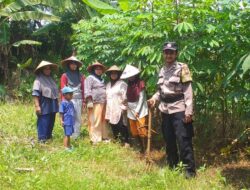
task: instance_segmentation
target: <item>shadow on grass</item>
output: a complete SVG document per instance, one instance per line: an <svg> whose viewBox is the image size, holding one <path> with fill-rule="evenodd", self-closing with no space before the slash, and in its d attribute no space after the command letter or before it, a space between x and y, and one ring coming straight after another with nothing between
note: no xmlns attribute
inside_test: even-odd
<svg viewBox="0 0 250 190"><path fill-rule="evenodd" d="M238 154L232 154L228 157L221 156L220 153L220 148L206 149L196 146L195 152L196 168L198 169L203 166L208 167L222 168L221 169L221 175L225 177L228 184L232 186L236 189L250 189L250 160L245 157L244 156L244 161L240 158ZM165 149L165 144L162 142L154 142L154 144L152 147L151 156L154 163L155 164L160 167L167 167ZM153 146L156 144L158 146Z"/></svg>
<svg viewBox="0 0 250 190"><path fill-rule="evenodd" d="M242 189L242 188L246 189L250 188L250 167L244 166L239 166L235 167L227 167L222 170L222 175L226 177L227 181L227 183L232 185L233 186L238 189Z"/></svg>

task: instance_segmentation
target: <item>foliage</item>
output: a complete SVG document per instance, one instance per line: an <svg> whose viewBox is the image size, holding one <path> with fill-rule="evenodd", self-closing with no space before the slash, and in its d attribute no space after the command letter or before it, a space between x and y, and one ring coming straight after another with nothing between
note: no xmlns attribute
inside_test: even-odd
<svg viewBox="0 0 250 190"><path fill-rule="evenodd" d="M111 14L117 12L117 10L115 8L108 4L103 2L104 1L96 0L83 0L84 3L95 10L101 13L102 14Z"/></svg>
<svg viewBox="0 0 250 190"><path fill-rule="evenodd" d="M60 21L60 18L52 14L51 13L51 8L56 7L65 6L67 1L61 1L65 3L58 3L58 0L48 1L41 1L19 0L15 1L11 0L9 1L1 1L0 6L0 51L1 49L0 56L1 58L0 69L3 73L3 79L6 83L9 76L9 67L11 60L21 56L14 57L16 52L12 49L12 46L18 47L21 45L28 45L29 47L22 48L24 51L30 48L30 46L37 45L41 45L41 43L36 40L24 40L28 36L36 29L36 25L39 23L38 20L42 20L44 22L56 22ZM34 51L29 51L28 57L32 55ZM23 52L22 58L26 56Z"/></svg>
<svg viewBox="0 0 250 190"><path fill-rule="evenodd" d="M72 52L72 47L70 43L70 37L72 33L71 24L75 23L81 19L87 19L94 16L99 16L104 12L109 13L109 10L117 11L107 3L96 1L86 1L86 4L81 0L31 0L4 0L0 2L0 56L1 60L0 64L1 82L6 84L11 77L11 69L15 70L17 65L27 59L32 58L32 63L28 69L35 68L34 64L39 62L46 57L47 60L58 62L63 58L70 55ZM33 47L38 45L42 45L39 47Z"/></svg>
<svg viewBox="0 0 250 190"><path fill-rule="evenodd" d="M199 1L182 1L178 4L165 0L163 1L154 1L150 4L146 4L145 1L134 2L129 11L110 15L106 15L101 18L95 17L87 21L83 20L73 26L75 32L73 37L73 41L78 50L78 57L84 62L86 66L95 60L99 60L108 66L115 64L119 65L123 68L127 64L132 64L140 68L142 72L142 76L147 82L147 89L150 96L155 92L156 88L157 74L163 65L162 54L162 46L165 41L176 41L179 45L180 49L179 56L179 61L188 63L193 75L194 80L193 85L196 98L196 107L199 125L205 126L207 122L212 121L218 116L221 121L220 134L224 136L228 126L236 130L235 126L248 118L247 114L250 110L249 100L250 80L249 64L250 42L249 24L250 14L249 4L244 4L243 10L236 2L221 3L213 0ZM211 133L214 128L209 128L205 130L211 129Z"/></svg>
<svg viewBox="0 0 250 190"><path fill-rule="evenodd" d="M16 42L12 45L15 47L19 47L21 45L41 45L41 42L39 42L31 40L23 40Z"/></svg>
<svg viewBox="0 0 250 190"><path fill-rule="evenodd" d="M31 76L27 77L21 77L21 82L19 86L17 87L19 88L17 88L12 91L13 95L17 96L15 98L15 99L19 99L19 101L24 101L29 102L31 100L32 88L34 80L34 76Z"/></svg>
<svg viewBox="0 0 250 190"><path fill-rule="evenodd" d="M2 85L0 85L0 101L4 101L5 100L6 90L4 86Z"/></svg>
<svg viewBox="0 0 250 190"><path fill-rule="evenodd" d="M6 26L10 24L10 21L16 21L25 20L23 21L31 20L35 20L54 21L58 21L61 19L60 18L46 12L46 10L43 11L41 8L42 1L17 0L19 1L9 1L11 2L4 1L2 4L0 11L0 17L1 21L0 26L6 28L2 30L3 36L2 34L0 42L1 41L5 42L5 45L8 41L6 37L10 35L9 30L7 30ZM48 5L53 6L64 6L65 4L60 3L56 5L55 0L54 1L54 4L52 3L48 3L48 2L53 2L53 1L48 1L47 7Z"/></svg>

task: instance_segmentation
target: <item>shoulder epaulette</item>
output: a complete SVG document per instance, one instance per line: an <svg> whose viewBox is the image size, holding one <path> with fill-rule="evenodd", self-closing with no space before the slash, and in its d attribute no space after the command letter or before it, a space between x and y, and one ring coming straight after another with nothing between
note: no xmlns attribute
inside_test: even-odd
<svg viewBox="0 0 250 190"><path fill-rule="evenodd" d="M179 62L178 63L179 65L180 63L182 68L181 71L181 82L184 83L188 82L192 82L192 78L191 73L187 65L187 64Z"/></svg>

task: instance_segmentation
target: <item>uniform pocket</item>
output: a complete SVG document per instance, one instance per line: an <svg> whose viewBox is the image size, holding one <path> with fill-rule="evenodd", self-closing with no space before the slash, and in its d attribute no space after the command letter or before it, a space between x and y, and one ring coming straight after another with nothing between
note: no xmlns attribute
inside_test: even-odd
<svg viewBox="0 0 250 190"><path fill-rule="evenodd" d="M173 76L169 78L169 82L171 87L173 88L174 92L179 93L183 92L182 91L182 84L180 82L180 77L176 76Z"/></svg>
<svg viewBox="0 0 250 190"><path fill-rule="evenodd" d="M169 82L172 83L180 83L180 77L176 76L173 76L169 78Z"/></svg>

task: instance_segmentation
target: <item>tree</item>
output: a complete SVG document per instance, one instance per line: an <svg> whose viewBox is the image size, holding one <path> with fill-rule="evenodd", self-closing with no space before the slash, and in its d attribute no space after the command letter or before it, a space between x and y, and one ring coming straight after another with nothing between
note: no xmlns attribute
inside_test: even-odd
<svg viewBox="0 0 250 190"><path fill-rule="evenodd" d="M93 1L71 0L16 0L18 1L10 0L2 0L0 5L0 45L1 53L0 58L1 62L0 67L0 72L3 71L5 83L6 81L7 83L9 63L13 60L20 62L24 62L24 66L26 62L31 57L27 57L25 52L29 52L28 55L37 55L35 56L38 60L40 56L59 56L57 57L68 55L72 49L70 43L70 38L72 34L71 24L75 23L81 19L88 19L94 16L101 16L101 14L106 14L117 10L108 4L98 0ZM15 56L15 50L13 50L13 44L20 49L22 58ZM29 46L41 45L41 49L36 49ZM39 50L39 54L36 54L37 50ZM32 53L29 53L31 49Z"/></svg>
<svg viewBox="0 0 250 190"><path fill-rule="evenodd" d="M173 1L165 0L163 1L153 1L153 4L149 4L144 1L134 2L131 9L126 11L104 16L101 18L95 17L87 21L83 20L73 26L75 32L73 38L74 44L78 50L79 56L86 64L98 60L109 66L113 64L117 64L123 67L127 64L133 64L142 70L142 75L147 82L148 93L151 94L156 90L157 74L162 64L162 44L166 41L177 41L181 50L179 54L180 61L187 62L192 70L194 79L194 86L196 98L196 106L199 111L198 115L200 123L205 128L207 123L217 116L221 119L220 135L227 136L228 126L236 126L236 123L241 123L241 116L247 117L250 107L248 100L250 96L249 91L250 85L249 69L250 37L249 28L250 10L247 3L242 10L237 2L230 2L223 5L211 0L204 1L181 1L176 5ZM211 131L215 128L210 127Z"/></svg>
<svg viewBox="0 0 250 190"><path fill-rule="evenodd" d="M11 39L11 25L17 21L42 20L46 21L59 22L60 18L46 12L45 6L65 6L67 1L61 1L66 3L65 4L59 3L55 0L46 2L42 1L16 0L18 1L9 0L11 1L2 1L0 8L0 34L1 32L0 41L0 47L1 53L0 57L1 63L0 67L3 71L5 81L8 76L8 67L12 45L15 43L15 46L24 45L40 45L40 43L30 40L22 41L18 43ZM35 24L33 27L35 28Z"/></svg>

